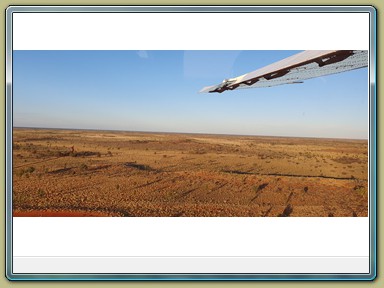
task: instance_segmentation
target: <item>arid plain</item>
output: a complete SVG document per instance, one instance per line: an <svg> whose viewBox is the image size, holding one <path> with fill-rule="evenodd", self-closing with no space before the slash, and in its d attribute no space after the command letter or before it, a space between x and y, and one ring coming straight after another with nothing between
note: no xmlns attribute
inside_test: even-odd
<svg viewBox="0 0 384 288"><path fill-rule="evenodd" d="M285 217L289 216L362 217L368 216L368 142L364 140L354 140L215 135L150 133L110 131L96 131L13 128L13 216L243 216Z"/></svg>

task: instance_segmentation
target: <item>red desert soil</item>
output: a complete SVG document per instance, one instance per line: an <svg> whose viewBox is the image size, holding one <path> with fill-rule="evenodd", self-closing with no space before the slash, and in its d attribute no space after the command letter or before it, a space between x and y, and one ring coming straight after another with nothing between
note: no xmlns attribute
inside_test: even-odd
<svg viewBox="0 0 384 288"><path fill-rule="evenodd" d="M48 209L44 210L23 210L25 211L19 210L14 210L13 213L13 217L96 217L117 216L122 216L120 215L115 213L115 214L105 212L89 211L76 211L64 210L56 211Z"/></svg>
<svg viewBox="0 0 384 288"><path fill-rule="evenodd" d="M212 216L255 216L268 217L305 216L326 217L331 216L364 217L368 216L368 144L366 140L325 139L183 134L37 129L14 128L13 133L13 208L15 217L46 216L50 217L127 216Z"/></svg>

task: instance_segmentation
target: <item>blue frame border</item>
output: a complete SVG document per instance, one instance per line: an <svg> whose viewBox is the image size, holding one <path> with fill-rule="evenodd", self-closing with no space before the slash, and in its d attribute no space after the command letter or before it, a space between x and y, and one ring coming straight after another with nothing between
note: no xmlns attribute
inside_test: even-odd
<svg viewBox="0 0 384 288"><path fill-rule="evenodd" d="M377 91L376 86L377 56L377 13L375 7L371 6L9 6L6 11L6 122L6 145L5 149L6 155L6 264L6 277L10 280L28 281L33 280L76 280L82 280L87 281L91 280L114 281L128 280L133 281L178 281L182 280L193 281L228 281L273 280L277 281L296 280L304 281L315 280L341 281L346 280L374 280L377 275ZM13 249L12 240L12 147L12 135L13 121L12 110L13 106L12 89L12 54L13 50L12 27L13 13L38 13L75 13L79 12L94 13L130 13L149 12L158 13L171 12L176 13L189 12L202 13L206 12L229 13L237 12L256 13L264 13L268 12L287 13L335 12L340 13L369 13L370 17L370 68L369 75L370 93L369 97L370 125L370 190L369 212L370 226L370 273L366 274L15 274L12 270Z"/></svg>

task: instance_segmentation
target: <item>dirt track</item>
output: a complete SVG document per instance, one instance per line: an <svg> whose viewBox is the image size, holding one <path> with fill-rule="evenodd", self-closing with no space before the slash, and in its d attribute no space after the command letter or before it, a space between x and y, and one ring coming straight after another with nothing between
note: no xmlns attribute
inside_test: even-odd
<svg viewBox="0 0 384 288"><path fill-rule="evenodd" d="M14 216L251 216L367 216L368 206L368 150L367 141L355 140L313 139L265 137L150 133L94 131L28 129L15 128L13 134L13 198Z"/></svg>

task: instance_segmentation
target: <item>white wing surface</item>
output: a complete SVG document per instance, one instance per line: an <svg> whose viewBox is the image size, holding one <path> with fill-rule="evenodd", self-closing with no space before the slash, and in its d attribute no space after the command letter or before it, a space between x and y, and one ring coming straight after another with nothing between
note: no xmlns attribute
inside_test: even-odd
<svg viewBox="0 0 384 288"><path fill-rule="evenodd" d="M227 90L231 90L247 88L269 87L279 85L300 83L304 80L352 70L368 66L368 51L364 50L308 50L294 55L254 71L231 79L225 79L221 84L205 87L199 92L204 93L211 93L216 92L221 93Z"/></svg>

